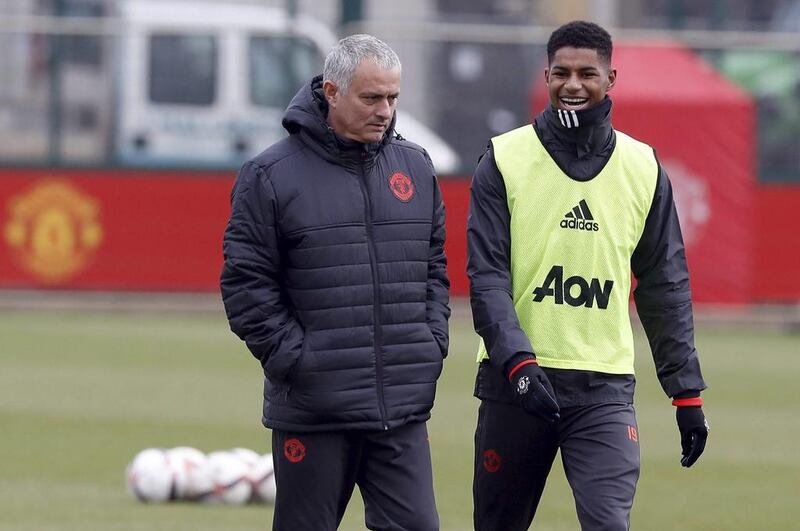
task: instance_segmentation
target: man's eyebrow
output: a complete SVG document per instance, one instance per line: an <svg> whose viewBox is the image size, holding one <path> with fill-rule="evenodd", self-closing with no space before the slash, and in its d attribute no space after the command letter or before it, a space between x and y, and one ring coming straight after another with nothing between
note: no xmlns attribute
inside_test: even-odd
<svg viewBox="0 0 800 531"><path fill-rule="evenodd" d="M577 71L586 71L590 70L595 71L599 71L598 67L590 65L582 66L577 67ZM571 69L569 67L560 65L552 65L549 70L562 70L566 71Z"/></svg>
<svg viewBox="0 0 800 531"><path fill-rule="evenodd" d="M390 93L381 92L367 91L369 92L364 92L359 95L362 97L370 98L375 97L381 97L386 96L391 97L395 97L399 96L399 91L394 92Z"/></svg>

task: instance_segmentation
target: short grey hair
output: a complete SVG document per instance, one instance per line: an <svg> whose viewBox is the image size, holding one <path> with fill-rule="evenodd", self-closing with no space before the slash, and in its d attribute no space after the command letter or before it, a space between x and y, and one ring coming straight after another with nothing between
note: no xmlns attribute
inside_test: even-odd
<svg viewBox="0 0 800 531"><path fill-rule="evenodd" d="M365 60L371 60L382 68L389 70L402 67L398 56L386 43L369 34L356 34L341 39L331 50L326 57L323 69L323 80L333 82L343 94L347 93L355 71L359 64Z"/></svg>

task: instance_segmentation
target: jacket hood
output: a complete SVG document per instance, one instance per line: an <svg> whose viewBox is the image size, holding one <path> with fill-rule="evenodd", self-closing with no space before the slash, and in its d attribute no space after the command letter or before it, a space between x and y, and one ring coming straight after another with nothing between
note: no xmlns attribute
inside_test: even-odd
<svg viewBox="0 0 800 531"><path fill-rule="evenodd" d="M328 125L326 121L328 106L322 94L322 75L316 77L301 87L292 99L283 116L282 125L289 134L298 134L302 128L318 136L327 134Z"/></svg>
<svg viewBox="0 0 800 531"><path fill-rule="evenodd" d="M356 160L360 161L374 159L385 144L391 141L395 135L394 129L396 120L396 114L393 118L381 142L372 144L367 144L338 136L327 122L328 105L322 91L322 76L318 75L300 89L293 98L286 110L282 121L282 125L290 135L298 135L303 142L325 159L343 165L349 165L348 161Z"/></svg>

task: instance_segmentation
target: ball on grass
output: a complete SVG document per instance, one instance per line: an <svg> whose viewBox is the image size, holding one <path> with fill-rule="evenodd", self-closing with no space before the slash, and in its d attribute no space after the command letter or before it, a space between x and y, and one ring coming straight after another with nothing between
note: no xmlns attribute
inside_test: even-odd
<svg viewBox="0 0 800 531"><path fill-rule="evenodd" d="M254 501L262 503L274 504L276 496L276 486L272 454L270 453L259 457L256 463L250 470L250 480L252 485L254 496Z"/></svg>
<svg viewBox="0 0 800 531"><path fill-rule="evenodd" d="M213 483L207 457L203 452L191 447L182 446L174 448L168 451L168 457L169 465L173 471L175 484L175 498L179 500L192 501L197 500L213 491Z"/></svg>
<svg viewBox="0 0 800 531"><path fill-rule="evenodd" d="M248 468L244 462L229 451L215 451L208 454L208 465L212 482L212 492L202 497L203 501L209 503L221 503L235 505L245 504L250 500L252 493L252 486L247 476Z"/></svg>
<svg viewBox="0 0 800 531"><path fill-rule="evenodd" d="M141 501L148 502L164 502L175 498L175 490L174 473L170 467L167 453L164 449L156 448L150 448L140 451L126 468L126 482L128 491Z"/></svg>

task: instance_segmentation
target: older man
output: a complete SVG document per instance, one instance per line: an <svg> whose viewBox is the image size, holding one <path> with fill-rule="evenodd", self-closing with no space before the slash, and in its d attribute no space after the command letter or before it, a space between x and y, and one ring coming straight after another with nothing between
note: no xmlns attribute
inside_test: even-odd
<svg viewBox="0 0 800 531"><path fill-rule="evenodd" d="M265 377L263 423L271 429L277 488L273 530L336 530L356 484L365 502L366 524L369 529L438 530L426 427L448 344L448 283L444 250L444 210L433 166L425 150L394 135L394 115L400 90L401 64L394 50L370 35L354 35L341 40L327 56L323 73L299 91L284 114L283 125L290 134L244 165L233 188L231 217L224 238L224 267L220 284L230 326L261 363Z"/></svg>

